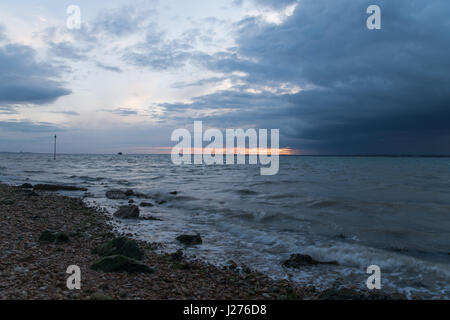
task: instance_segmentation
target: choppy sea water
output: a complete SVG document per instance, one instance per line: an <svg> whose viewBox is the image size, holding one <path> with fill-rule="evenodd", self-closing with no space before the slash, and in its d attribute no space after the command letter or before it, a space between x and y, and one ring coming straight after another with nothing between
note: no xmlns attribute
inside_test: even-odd
<svg viewBox="0 0 450 320"><path fill-rule="evenodd" d="M204 244L186 249L186 255L205 260L220 266L231 260L266 273L275 278L287 278L297 282L323 288L333 285L365 287L367 277L366 268L373 264L381 267L383 288L397 290L411 297L450 299L450 158L334 157L304 157L288 156L280 157L280 171L276 176L261 176L258 165L225 165L221 166L191 165L175 166L167 155L59 155L56 161L48 154L0 153L0 181L11 184L32 183L56 183L88 187L88 193L79 192L65 193L74 196L84 196L86 203L103 205L111 214L120 205L127 204L128 200L110 200L105 198L105 191L113 188L129 189L149 195L149 202L167 201L149 208L140 208L143 214L151 214L163 221L117 221L116 226L123 231L132 233L137 238L151 242L161 242L169 253L181 247L174 238L183 233L200 233ZM315 259L324 261L337 260L340 266L323 265L292 269L284 268L280 263L292 253L310 254Z"/></svg>

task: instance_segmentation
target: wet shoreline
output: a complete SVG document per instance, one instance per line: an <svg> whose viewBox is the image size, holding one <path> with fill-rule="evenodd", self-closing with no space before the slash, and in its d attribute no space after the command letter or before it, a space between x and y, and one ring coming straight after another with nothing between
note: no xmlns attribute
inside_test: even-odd
<svg viewBox="0 0 450 320"><path fill-rule="evenodd" d="M0 299L401 299L402 295L367 292L352 288L342 289L331 288L321 292L310 286L300 286L285 280L275 281L265 275L247 268L237 268L231 262L227 267L219 268L201 261L192 261L176 254L163 254L156 252L159 244L140 241L136 242L145 255L141 262L153 271L149 273L110 272L93 271L90 266L102 259L92 251L97 247L119 236L115 234L107 216L99 210L87 207L80 199L63 196L46 191L36 191L0 184L0 213L1 255L2 263L1 270ZM70 290L65 286L69 275L65 272L69 265L78 265L81 270L81 290ZM44 231L67 234L67 242L44 242L39 240Z"/></svg>

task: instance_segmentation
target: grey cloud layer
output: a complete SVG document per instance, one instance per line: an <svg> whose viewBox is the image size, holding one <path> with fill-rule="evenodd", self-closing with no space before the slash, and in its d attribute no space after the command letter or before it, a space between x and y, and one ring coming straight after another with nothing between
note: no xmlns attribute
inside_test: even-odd
<svg viewBox="0 0 450 320"><path fill-rule="evenodd" d="M62 96L70 94L71 91L63 87L58 81L54 80L60 75L61 71L58 67L48 63L37 61L35 51L30 47L22 45L12 44L8 44L0 48L0 103L5 104L39 104L50 103Z"/></svg>
<svg viewBox="0 0 450 320"><path fill-rule="evenodd" d="M84 25L82 30L72 31L73 37L89 49L89 45L101 46L103 41L135 34L145 35L145 39L125 48L121 47L113 53L130 65L161 71L184 67L187 63L219 74L191 83L180 80L173 88L216 84L228 79L233 84L232 88L192 99L192 103L165 103L158 105L166 110L160 121L174 121L178 124L187 125L200 114L206 125L223 126L255 126L265 128L281 128L281 145L333 154L376 153L450 153L450 41L450 27L447 16L450 11L450 0L423 1L417 0L375 1L382 8L382 29L374 31L366 29L366 8L374 1L360 0L301 0L293 14L281 24L269 24L256 17L248 17L236 23L233 30L236 46L214 54L199 51L195 43L215 40L207 37L206 29L189 29L178 39L167 39L165 31L154 23L153 10L141 14L137 9L107 11L91 25ZM29 47L13 45L0 46L0 103L5 104L0 111L4 113L14 112L12 105L22 103L47 103L71 92L54 80L60 74L55 66L36 61L34 51ZM48 41L54 56L75 60L83 58L84 51L74 50L68 42L55 44ZM281 9L295 2L287 0L248 0L266 8ZM108 112L124 116L135 115L136 111L120 108ZM123 72L120 68L99 63L97 67L114 72ZM295 93L280 89L285 85L302 87L302 91ZM0 26L0 41L3 33Z"/></svg>
<svg viewBox="0 0 450 320"><path fill-rule="evenodd" d="M450 2L443 0L428 2L416 0L376 1L382 9L382 30L369 31L365 26L367 1L347 0L326 1L320 0L302 0L293 15L280 25L263 24L256 18L249 18L239 23L236 50L203 57L200 62L209 69L227 73L239 71L249 74L244 80L251 86L275 86L284 83L296 84L306 89L298 93L280 96L278 104L272 101L272 105L278 112L258 112L259 98L247 99L245 107L240 92L229 92L225 102L222 94L194 99L194 105L184 105L189 108L204 108L206 102L212 108L239 105L242 110L252 109L259 125L269 127L278 124L285 139L295 143L295 147L318 150L325 153L450 153L450 56L450 29L446 15L450 10ZM171 110L180 110L181 105L165 106ZM250 123L246 117L241 121Z"/></svg>

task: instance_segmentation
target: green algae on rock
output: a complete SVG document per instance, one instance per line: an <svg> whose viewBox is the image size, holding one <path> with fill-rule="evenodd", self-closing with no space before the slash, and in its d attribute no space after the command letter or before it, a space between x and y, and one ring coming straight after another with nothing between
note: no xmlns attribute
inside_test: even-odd
<svg viewBox="0 0 450 320"><path fill-rule="evenodd" d="M139 247L136 241L122 237L118 237L104 244L100 245L93 250L92 253L97 254L101 256L107 256L120 255L128 257L137 260L141 260L143 256L143 252Z"/></svg>
<svg viewBox="0 0 450 320"><path fill-rule="evenodd" d="M39 241L43 242L56 243L68 242L69 240L69 238L66 234L62 233L53 233L47 230L43 232L42 232L39 238Z"/></svg>
<svg viewBox="0 0 450 320"><path fill-rule="evenodd" d="M134 259L120 255L116 255L112 256L108 256L101 259L92 265L91 269L96 271L111 272L118 272L141 273L150 273L154 272L154 270Z"/></svg>

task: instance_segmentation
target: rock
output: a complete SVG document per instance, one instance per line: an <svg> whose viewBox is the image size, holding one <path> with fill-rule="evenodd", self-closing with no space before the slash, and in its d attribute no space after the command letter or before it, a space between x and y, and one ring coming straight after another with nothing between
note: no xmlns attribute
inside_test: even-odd
<svg viewBox="0 0 450 320"><path fill-rule="evenodd" d="M166 203L168 201L164 200L157 200L156 203L161 205L162 204Z"/></svg>
<svg viewBox="0 0 450 320"><path fill-rule="evenodd" d="M44 242L48 242L52 243L56 240L56 236L51 232L49 231L45 231L43 232L42 232L39 238L39 241Z"/></svg>
<svg viewBox="0 0 450 320"><path fill-rule="evenodd" d="M171 254L170 255L173 261L181 261L183 257L183 251L181 250L177 250L177 251Z"/></svg>
<svg viewBox="0 0 450 320"><path fill-rule="evenodd" d="M127 199L127 195L123 191L116 189L112 189L114 190L109 190L106 192L106 196L108 199L117 200L123 200Z"/></svg>
<svg viewBox="0 0 450 320"><path fill-rule="evenodd" d="M141 202L140 205L142 207L152 207L155 206L151 203L145 202Z"/></svg>
<svg viewBox="0 0 450 320"><path fill-rule="evenodd" d="M176 238L177 240L185 245L193 245L200 244L202 243L202 239L199 233L198 235L181 235Z"/></svg>
<svg viewBox="0 0 450 320"><path fill-rule="evenodd" d="M0 204L3 205L13 205L14 203L14 201L10 199L2 199L1 201L0 199Z"/></svg>
<svg viewBox="0 0 450 320"><path fill-rule="evenodd" d="M232 260L228 261L228 269L233 270L237 269L238 266L237 263Z"/></svg>
<svg viewBox="0 0 450 320"><path fill-rule="evenodd" d="M298 254L291 254L291 255L289 259L284 261L283 266L291 268L299 268L303 266L311 265L326 264L330 264L337 265L338 263L337 261L323 262L318 261L313 259L312 257L308 255Z"/></svg>
<svg viewBox="0 0 450 320"><path fill-rule="evenodd" d="M66 234L62 233L57 233L55 236L55 242L58 243L68 242L69 241L69 237Z"/></svg>
<svg viewBox="0 0 450 320"><path fill-rule="evenodd" d="M250 268L246 266L243 266L242 269L243 272L247 274L250 274L252 272Z"/></svg>
<svg viewBox="0 0 450 320"><path fill-rule="evenodd" d="M134 195L134 191L131 189L129 189L125 191L125 195L128 196L133 196Z"/></svg>
<svg viewBox="0 0 450 320"><path fill-rule="evenodd" d="M20 186L22 189L31 189L34 187L29 183L25 183Z"/></svg>
<svg viewBox="0 0 450 320"><path fill-rule="evenodd" d="M128 206L121 206L118 211L115 212L114 215L116 217L124 219L135 219L139 218L139 215L140 211L138 207L134 205L130 205Z"/></svg>
<svg viewBox="0 0 450 320"><path fill-rule="evenodd" d="M98 254L101 256L107 256L120 255L128 257L137 260L141 260L143 256L143 252L139 247L136 241L129 239L125 237L118 237L104 244L99 246L92 251L94 254Z"/></svg>
<svg viewBox="0 0 450 320"><path fill-rule="evenodd" d="M110 256L102 258L91 266L91 269L96 271L111 272L118 272L141 273L149 273L154 272L154 270L136 260L120 255L113 255L115 256Z"/></svg>
<svg viewBox="0 0 450 320"><path fill-rule="evenodd" d="M70 186L59 185L43 184L38 184L34 186L34 190L47 191L88 191L88 189L80 187Z"/></svg>
<svg viewBox="0 0 450 320"><path fill-rule="evenodd" d="M128 202L129 204L133 204L134 202L133 198L132 200L131 198Z"/></svg>
<svg viewBox="0 0 450 320"><path fill-rule="evenodd" d="M46 231L42 232L38 240L42 242L57 243L69 242L69 238L66 234L62 233L53 233L49 231Z"/></svg>
<svg viewBox="0 0 450 320"><path fill-rule="evenodd" d="M173 191L168 194L174 195L177 195L179 193L177 191Z"/></svg>

